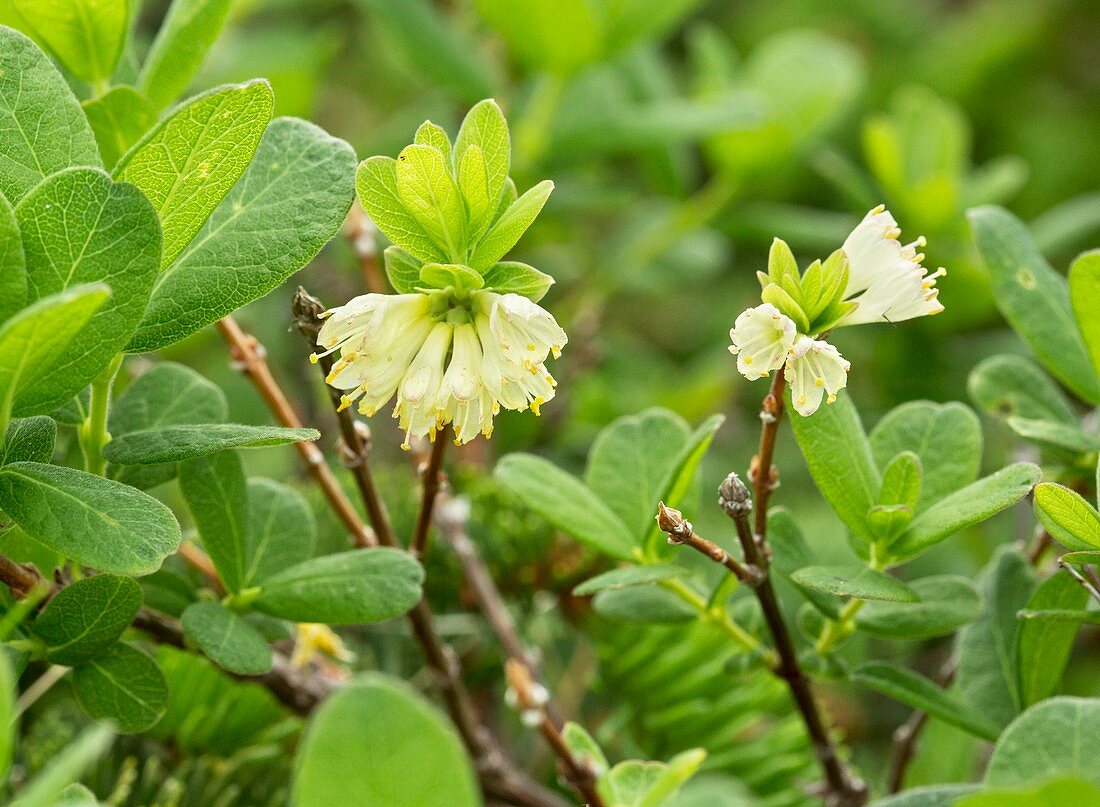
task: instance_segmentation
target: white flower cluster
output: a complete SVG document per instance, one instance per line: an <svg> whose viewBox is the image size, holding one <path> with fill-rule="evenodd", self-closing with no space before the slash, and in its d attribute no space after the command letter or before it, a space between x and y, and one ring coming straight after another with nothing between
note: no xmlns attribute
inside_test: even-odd
<svg viewBox="0 0 1100 807"><path fill-rule="evenodd" d="M870 211L845 241L842 249L848 265L848 276L843 299L855 305L829 328L877 322L895 322L938 313L944 309L937 297L936 279L946 273L942 268L931 274L921 265L924 255L917 252L925 243L923 237L903 247L899 241L901 232L894 218L882 205ZM783 368L791 389L792 405L800 415L807 416L817 411L823 398L830 404L845 386L850 365L832 345L815 335L799 333L795 321L769 302L740 313L730 334L732 344L729 349L737 358L738 370L750 380L767 377L771 372Z"/></svg>
<svg viewBox="0 0 1100 807"><path fill-rule="evenodd" d="M412 294L366 294L328 312L317 341L326 352L311 357L311 361L340 350L340 357L327 377L328 383L343 391L342 408L358 400L359 412L371 417L397 393L394 415L407 435L403 447L408 448L410 436L434 438L438 430L452 423L457 444L468 442L480 433L490 437L499 407L520 411L529 408L537 414L540 405L553 398L556 383L544 364L549 354L557 358L568 337L548 312L524 296L481 290L472 292L465 306L444 295Z"/></svg>

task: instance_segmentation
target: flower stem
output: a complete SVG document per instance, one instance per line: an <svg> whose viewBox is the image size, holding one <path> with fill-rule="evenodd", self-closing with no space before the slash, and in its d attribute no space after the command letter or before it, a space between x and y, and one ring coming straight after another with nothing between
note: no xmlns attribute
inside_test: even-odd
<svg viewBox="0 0 1100 807"><path fill-rule="evenodd" d="M102 450L111 439L107 428L112 386L122 362L123 353L114 357L106 369L92 382L89 412L80 428L79 441L84 458L85 470L89 473L104 476L106 469L106 461L102 454Z"/></svg>

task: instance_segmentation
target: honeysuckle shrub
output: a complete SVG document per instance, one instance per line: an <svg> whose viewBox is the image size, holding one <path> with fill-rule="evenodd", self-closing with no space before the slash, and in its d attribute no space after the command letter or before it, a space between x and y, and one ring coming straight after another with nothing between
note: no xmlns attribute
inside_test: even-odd
<svg viewBox="0 0 1100 807"><path fill-rule="evenodd" d="M851 118L881 64L912 68L810 29L769 35L738 59L722 17L689 3L479 0L475 3L234 4L228 0L172 0L163 14L132 0L0 0L0 718L0 799L11 804L357 804L407 807L588 804L602 807L1085 804L1098 800L1096 656L1086 639L1100 621L1097 415L1100 382L1100 252L1081 253L1098 221L1089 187L1088 160L1056 192L1024 185L1028 170L1050 179L1045 162L971 150L973 99L928 74L925 87L881 86L862 121ZM1022 193L1027 211L1065 202L1027 224L1002 206ZM1053 11L1015 9L1020 30L1039 30ZM330 46L365 20L367 46ZM987 70L969 45L943 62ZM918 61L950 49L943 39L913 47ZM842 196L844 211L826 210L822 182ZM1078 140L1063 138L1062 158L1080 154ZM983 21L952 8L951 24Z"/></svg>

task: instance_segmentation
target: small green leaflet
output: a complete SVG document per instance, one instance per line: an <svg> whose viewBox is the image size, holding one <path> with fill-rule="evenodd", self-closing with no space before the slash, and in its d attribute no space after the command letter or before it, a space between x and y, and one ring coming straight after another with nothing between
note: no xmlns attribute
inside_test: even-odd
<svg viewBox="0 0 1100 807"><path fill-rule="evenodd" d="M133 578L118 575L100 574L77 581L58 592L34 622L31 631L47 645L47 658L51 663L71 666L91 660L111 647L131 624L142 604L141 588Z"/></svg>
<svg viewBox="0 0 1100 807"><path fill-rule="evenodd" d="M212 602L197 602L188 607L182 615L181 622L184 632L202 651L205 655L225 670L241 675L261 675L269 671L272 665L272 653L262 636L242 617L220 604Z"/></svg>
<svg viewBox="0 0 1100 807"><path fill-rule="evenodd" d="M168 690L164 677L154 661L142 651L130 645L119 643L103 656L74 668L72 675L73 690L82 708L93 718L109 723L123 733L137 733L152 728L164 713L167 704Z"/></svg>

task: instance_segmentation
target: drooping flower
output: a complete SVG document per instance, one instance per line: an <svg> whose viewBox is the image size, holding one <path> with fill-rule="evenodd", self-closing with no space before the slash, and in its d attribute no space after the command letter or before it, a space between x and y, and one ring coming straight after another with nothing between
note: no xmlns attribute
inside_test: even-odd
<svg viewBox="0 0 1100 807"><path fill-rule="evenodd" d="M406 434L404 448L413 436L434 438L439 430L452 423L457 444L468 442L480 434L491 436L494 417L501 407L518 411L530 408L538 415L539 406L554 397L555 382L543 363L551 355L558 357L568 337L549 313L523 296L477 290L461 303L451 298L434 307L429 294L364 295L328 312L318 340L325 351L311 359L339 351L340 357L327 377L328 383L346 392L341 401L345 408L357 400L360 413L371 416L397 394L394 416Z"/></svg>
<svg viewBox="0 0 1100 807"><path fill-rule="evenodd" d="M848 259L849 269L848 282L844 297L857 303L857 308L836 322L836 327L877 322L896 322L941 312L944 308L937 298L936 279L947 272L942 267L932 274L921 264L925 256L917 251L926 244L922 236L904 247L900 242L901 231L892 215L880 204L870 211L845 241L842 249Z"/></svg>
<svg viewBox="0 0 1100 807"><path fill-rule="evenodd" d="M738 316L730 333L732 344L729 348L731 353L738 356L737 366L742 375L751 380L767 377L769 373L782 367L794 343L796 335L796 326L793 320L783 314L773 304L765 303L759 306L745 310Z"/></svg>
<svg viewBox="0 0 1100 807"><path fill-rule="evenodd" d="M791 388L791 403L799 415L808 416L816 412L820 405L823 397L827 395L826 403L832 403L839 391L845 387L850 363L842 357L835 347L827 342L803 335L798 337L786 361L785 374Z"/></svg>

